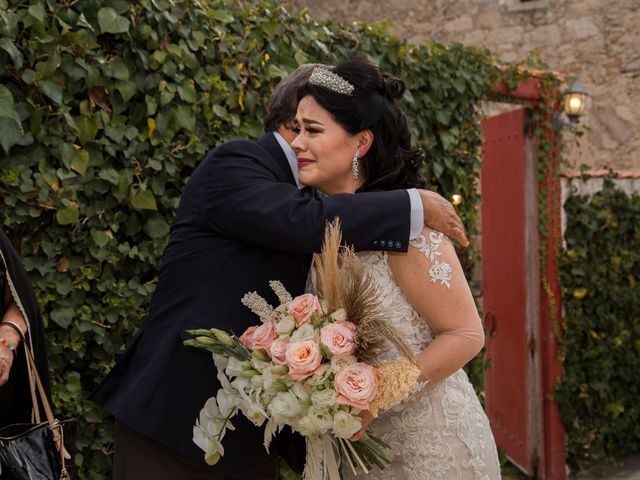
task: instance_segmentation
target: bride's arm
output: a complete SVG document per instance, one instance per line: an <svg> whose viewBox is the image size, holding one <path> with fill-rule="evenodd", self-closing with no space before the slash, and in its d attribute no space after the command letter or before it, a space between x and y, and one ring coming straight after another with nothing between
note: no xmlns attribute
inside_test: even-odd
<svg viewBox="0 0 640 480"><path fill-rule="evenodd" d="M437 382L444 379L461 368L480 352L484 344L484 331L468 284L452 244L447 238L425 228L421 242L417 244L413 242L406 254L389 254L389 265L398 284L409 301L420 315L427 321L435 336L435 340L423 350L418 359L421 375L419 381Z"/></svg>

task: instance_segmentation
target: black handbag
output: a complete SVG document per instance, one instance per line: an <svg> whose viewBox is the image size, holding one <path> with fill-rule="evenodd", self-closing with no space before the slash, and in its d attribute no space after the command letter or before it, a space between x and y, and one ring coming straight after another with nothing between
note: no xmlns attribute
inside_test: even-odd
<svg viewBox="0 0 640 480"><path fill-rule="evenodd" d="M18 480L70 480L65 464L65 458L70 458L64 447L63 440L63 427L61 422L55 419L37 370L33 357L27 344L23 338L23 347L28 369L35 424L13 424L0 429L0 465L12 476ZM42 405L47 421L41 421L40 405ZM40 398L38 402L38 393Z"/></svg>

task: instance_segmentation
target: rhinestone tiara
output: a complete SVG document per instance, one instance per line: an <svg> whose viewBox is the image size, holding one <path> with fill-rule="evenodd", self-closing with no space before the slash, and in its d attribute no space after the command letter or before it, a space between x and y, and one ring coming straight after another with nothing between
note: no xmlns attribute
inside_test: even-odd
<svg viewBox="0 0 640 480"><path fill-rule="evenodd" d="M313 68L313 70L309 79L310 84L323 87L340 94L347 95L351 95L354 90L354 86L343 78L327 69L320 67Z"/></svg>

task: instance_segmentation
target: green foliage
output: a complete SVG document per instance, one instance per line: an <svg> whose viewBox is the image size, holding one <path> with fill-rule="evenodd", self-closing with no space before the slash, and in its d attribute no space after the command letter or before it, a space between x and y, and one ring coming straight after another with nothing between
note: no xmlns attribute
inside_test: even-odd
<svg viewBox="0 0 640 480"><path fill-rule="evenodd" d="M560 269L565 315L560 345L565 357L565 375L555 392L563 422L567 430L567 456L572 467L582 468L598 460L609 460L640 449L640 384L636 378L640 369L640 262L640 224L640 194L627 195L608 182L602 191L590 198L583 196L570 196L565 205L567 214L566 247L560 258Z"/></svg>
<svg viewBox="0 0 640 480"><path fill-rule="evenodd" d="M163 250L183 187L195 165L212 147L232 138L257 138L263 133L262 121L270 89L299 64L309 62L335 63L356 56L367 56L407 82L404 104L412 122L413 137L429 159L426 174L432 187L447 196L458 192L465 199L459 208L472 237L476 231L476 191L481 133L474 105L494 83L498 71L487 52L458 45L444 46L432 43L417 47L389 36L382 26L313 22L302 12L289 12L273 0L251 2L155 0L151 2L125 2L121 0L34 1L0 0L0 221L8 235L17 242L40 301L47 327L55 404L65 418L78 418L74 460L79 478L106 479L110 468L111 426L100 409L86 398L108 371L145 316Z"/></svg>

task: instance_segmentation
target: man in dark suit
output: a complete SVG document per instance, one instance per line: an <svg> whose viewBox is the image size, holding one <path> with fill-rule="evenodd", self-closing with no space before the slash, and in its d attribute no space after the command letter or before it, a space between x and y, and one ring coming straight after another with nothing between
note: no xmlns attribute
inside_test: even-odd
<svg viewBox="0 0 640 480"><path fill-rule="evenodd" d="M297 185L297 162L289 144L296 136L290 127L296 111L297 89L307 81L313 66L303 66L278 85L273 95L266 124L267 134L256 142L232 141L211 151L194 172L184 190L159 275L159 283L151 301L150 315L124 354L92 397L116 418L114 478L120 480L147 478L160 479L277 479L277 451L300 468L304 459L287 456L294 443L284 438L277 439L268 456L263 446L263 431L239 416L234 419L235 431L228 431L223 442L225 452L220 462L211 468L204 463L202 451L192 442L193 424L206 400L220 388L210 354L183 345L187 329L216 327L239 334L258 321L239 301L246 292L255 291L274 304L278 301L268 287L269 280L280 280L294 296L303 293L312 253L320 249L325 223L339 215L345 241L359 250L406 251L409 240L421 232L423 221L466 244L463 227L449 202L431 192L417 190L335 195L321 199Z"/></svg>

